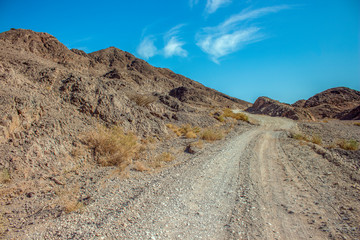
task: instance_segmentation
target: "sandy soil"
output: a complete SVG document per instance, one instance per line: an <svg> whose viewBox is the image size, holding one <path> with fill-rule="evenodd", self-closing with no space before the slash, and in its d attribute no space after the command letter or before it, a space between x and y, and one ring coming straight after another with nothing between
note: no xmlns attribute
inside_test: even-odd
<svg viewBox="0 0 360 240"><path fill-rule="evenodd" d="M240 130L225 141L215 144L188 160L154 175L144 177L140 179L131 179L123 180L115 178L103 182L93 202L80 212L75 212L34 227L24 232L21 238L28 239L211 239L360 239L360 233L360 189L356 171L333 161L312 145L289 138L287 132L297 128L296 122L286 119L251 115L260 124L250 129Z"/></svg>

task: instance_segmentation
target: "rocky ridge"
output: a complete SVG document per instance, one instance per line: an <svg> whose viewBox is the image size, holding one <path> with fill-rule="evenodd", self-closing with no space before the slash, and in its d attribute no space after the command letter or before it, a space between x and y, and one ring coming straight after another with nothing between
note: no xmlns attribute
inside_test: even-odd
<svg viewBox="0 0 360 240"><path fill-rule="evenodd" d="M306 119L311 120L328 118L332 118L344 120L359 120L360 118L359 114L360 98L360 92L355 90L344 87L340 87L336 88L332 88L315 95L307 100L300 100L291 105L287 104L265 97L259 97L254 104L254 105L246 110L251 113L264 114L272 116L278 116L285 117L296 120L302 120Z"/></svg>

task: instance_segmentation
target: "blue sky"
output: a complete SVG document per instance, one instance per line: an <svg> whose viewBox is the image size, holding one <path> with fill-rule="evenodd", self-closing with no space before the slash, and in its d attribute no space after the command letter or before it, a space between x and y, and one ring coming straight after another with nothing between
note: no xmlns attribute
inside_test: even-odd
<svg viewBox="0 0 360 240"><path fill-rule="evenodd" d="M360 86L360 0L185 0L171 1L167 0L69 1L42 1L0 0L0 32L6 31L12 28L23 28L52 34L69 48L76 48L91 52L113 46L129 52L157 67L165 67L210 87L235 97L252 102L259 96L267 96L288 103L292 103L299 99L306 99L319 92L333 87L344 86L359 90Z"/></svg>

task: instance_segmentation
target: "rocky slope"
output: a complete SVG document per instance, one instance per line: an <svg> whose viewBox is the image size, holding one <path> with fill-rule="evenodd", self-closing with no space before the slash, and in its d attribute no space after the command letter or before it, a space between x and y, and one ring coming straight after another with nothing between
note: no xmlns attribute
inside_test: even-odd
<svg viewBox="0 0 360 240"><path fill-rule="evenodd" d="M329 118L333 118L345 120L359 120L360 118L359 114L360 98L360 92L355 90L343 87L339 87L337 88L332 88L315 95L307 100L300 100L291 105L279 102L265 97L261 97L257 99L253 106L247 109L248 112L268 115L273 116L278 116L287 117L295 120L302 119L312 119L310 120Z"/></svg>
<svg viewBox="0 0 360 240"><path fill-rule="evenodd" d="M166 146L170 149L171 144L161 140L170 138L172 132L166 127L167 122L177 125L189 123L195 126L205 127L220 123L209 112L227 107L246 108L249 103L223 94L167 69L154 67L128 53L113 47L88 54L80 50L67 48L54 37L46 33L41 33L19 29L0 33L0 200L0 233L20 229L37 221L61 215L65 210L60 196L67 196L68 188L76 189L76 199L88 199L80 196L88 191L86 187L108 171L97 167L94 153L84 146L83 137L101 125L110 126L120 126L127 132L131 131L137 138L139 142L148 142L150 138L161 146Z"/></svg>

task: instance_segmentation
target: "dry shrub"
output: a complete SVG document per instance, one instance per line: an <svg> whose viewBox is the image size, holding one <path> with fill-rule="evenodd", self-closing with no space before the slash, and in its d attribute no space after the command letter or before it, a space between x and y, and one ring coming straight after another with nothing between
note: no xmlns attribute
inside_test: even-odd
<svg viewBox="0 0 360 240"><path fill-rule="evenodd" d="M220 140L224 138L224 132L219 129L213 129L207 128L201 133L200 138L203 140L209 141L213 141Z"/></svg>
<svg viewBox="0 0 360 240"><path fill-rule="evenodd" d="M151 95L133 94L134 95L130 95L129 98L130 100L135 102L137 105L141 106L146 107L150 104L156 101L157 99L156 97Z"/></svg>
<svg viewBox="0 0 360 240"><path fill-rule="evenodd" d="M300 133L291 133L291 138L298 140L308 141L307 137L304 135Z"/></svg>
<svg viewBox="0 0 360 240"><path fill-rule="evenodd" d="M338 146L343 149L346 150L358 150L359 148L359 142L353 139L349 140L342 139L338 141Z"/></svg>
<svg viewBox="0 0 360 240"><path fill-rule="evenodd" d="M356 126L360 126L360 122L357 122L353 124Z"/></svg>
<svg viewBox="0 0 360 240"><path fill-rule="evenodd" d="M174 160L175 158L171 153L167 152L164 152L158 155L153 159L149 162L150 166L154 168L157 168L162 167L164 162L170 162Z"/></svg>
<svg viewBox="0 0 360 240"><path fill-rule="evenodd" d="M0 183L6 183L10 182L11 178L11 177L10 173L8 169L5 168L1 170L0 173Z"/></svg>
<svg viewBox="0 0 360 240"><path fill-rule="evenodd" d="M322 140L320 136L316 135L313 135L311 139L311 142L315 144L321 145L322 144Z"/></svg>
<svg viewBox="0 0 360 240"><path fill-rule="evenodd" d="M143 162L136 161L138 162L135 162L133 169L137 171L144 172L144 171L148 171L150 169L146 167Z"/></svg>
<svg viewBox="0 0 360 240"><path fill-rule="evenodd" d="M163 152L162 154L158 155L156 159L159 161L164 162L169 162L175 159L175 158L171 153L167 152Z"/></svg>
<svg viewBox="0 0 360 240"><path fill-rule="evenodd" d="M183 136L187 138L196 138L197 136L196 134L201 132L201 128L197 126L193 126L189 124L183 125L180 127L177 126L172 124L166 124L166 126L170 129L178 136Z"/></svg>
<svg viewBox="0 0 360 240"><path fill-rule="evenodd" d="M197 136L194 132L190 131L186 133L185 136L186 138L191 139L197 138Z"/></svg>
<svg viewBox="0 0 360 240"><path fill-rule="evenodd" d="M223 122L224 122L226 117L228 118L232 118L237 120L246 121L244 122L249 122L249 119L247 115L243 113L234 113L230 108L226 108L222 111L224 112L221 114L218 112L213 113L213 115L218 121Z"/></svg>
<svg viewBox="0 0 360 240"><path fill-rule="evenodd" d="M131 158L135 155L139 148L136 135L132 133L125 133L121 127L115 126L111 128L107 128L104 126L98 126L97 130L89 132L85 137L85 140L90 148L94 151L96 159L99 164L103 166L118 166L124 168L128 165Z"/></svg>

